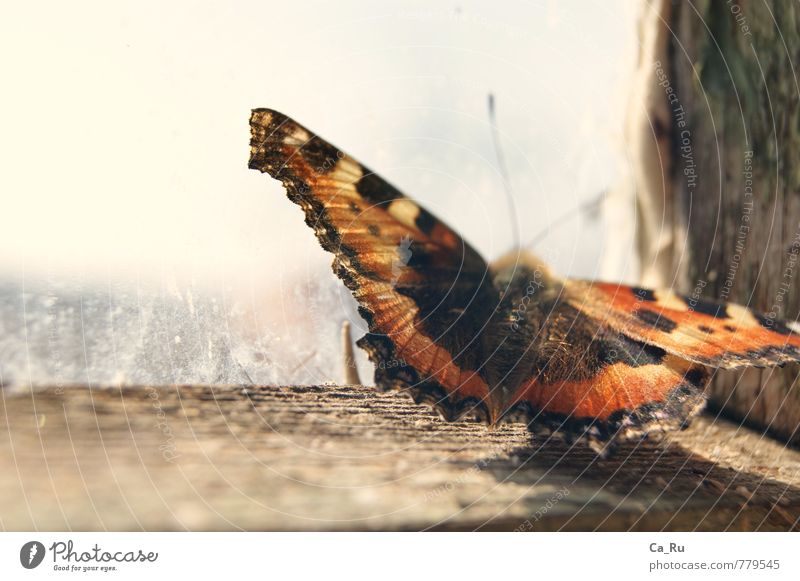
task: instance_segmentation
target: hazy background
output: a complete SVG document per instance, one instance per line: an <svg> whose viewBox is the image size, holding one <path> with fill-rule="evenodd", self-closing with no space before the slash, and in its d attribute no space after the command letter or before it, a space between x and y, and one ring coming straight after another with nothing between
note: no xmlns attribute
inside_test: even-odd
<svg viewBox="0 0 800 581"><path fill-rule="evenodd" d="M338 328L346 317L362 328L350 298L329 270L330 261L276 181L247 169L250 108L269 107L281 110L366 163L455 227L489 260L508 250L514 243L486 111L487 93L494 93L522 240L529 239L561 214L627 177L622 129L627 85L636 57L635 2L617 1L488 4L484 2L314 3L211 2L49 3L6 6L0 32L4 85L0 122L2 221L0 225L0 384L47 383L301 382L340 380ZM623 252L604 270L606 217L584 217L559 225L539 248L561 274L632 280L633 252ZM362 358L362 379L372 378Z"/></svg>

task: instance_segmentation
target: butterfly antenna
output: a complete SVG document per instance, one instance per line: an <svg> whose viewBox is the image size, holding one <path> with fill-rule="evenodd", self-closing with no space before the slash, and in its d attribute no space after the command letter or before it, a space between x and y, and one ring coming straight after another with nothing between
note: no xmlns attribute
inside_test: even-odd
<svg viewBox="0 0 800 581"><path fill-rule="evenodd" d="M501 176L506 196L514 248L520 248L520 242L519 227L516 218L517 213L514 204L514 200L513 191L502 148L500 142L496 120L495 107L495 101L493 93L488 93L488 112L494 150L498 166Z"/></svg>
<svg viewBox="0 0 800 581"><path fill-rule="evenodd" d="M585 215L592 219L596 217L607 194L607 190L601 190L596 196L581 204L576 208L571 209L557 217L554 221L540 231L530 240L526 243L525 248L533 247L547 237L555 226L559 225L568 221L574 217Z"/></svg>

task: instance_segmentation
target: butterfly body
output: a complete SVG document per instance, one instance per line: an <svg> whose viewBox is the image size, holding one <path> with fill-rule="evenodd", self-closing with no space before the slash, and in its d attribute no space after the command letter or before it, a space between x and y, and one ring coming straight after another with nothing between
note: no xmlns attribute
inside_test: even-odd
<svg viewBox="0 0 800 581"><path fill-rule="evenodd" d="M552 433L601 443L681 426L702 407L710 368L773 365L800 360L800 336L795 324L775 320L741 306L711 302L622 285L559 278L537 256L516 250L489 265L461 236L365 166L284 115L268 109L256 109L251 116L251 166L283 182L289 198L300 206L323 248L334 254L333 270L352 292L370 332L357 342L375 365L375 384L381 388L406 390L417 403L429 403L448 421L468 415L493 425L503 420L523 420L536 433Z"/></svg>

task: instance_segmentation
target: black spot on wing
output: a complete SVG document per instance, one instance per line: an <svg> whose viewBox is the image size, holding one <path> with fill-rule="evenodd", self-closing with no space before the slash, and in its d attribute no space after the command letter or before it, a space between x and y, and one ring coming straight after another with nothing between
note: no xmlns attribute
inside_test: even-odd
<svg viewBox="0 0 800 581"><path fill-rule="evenodd" d="M704 368L698 367L694 367L685 373L685 377L686 381L697 387L701 388L705 387L705 385L708 379L708 372Z"/></svg>
<svg viewBox="0 0 800 581"><path fill-rule="evenodd" d="M408 247L408 253L406 259L406 266L422 272L424 272L435 264L435 257L424 245L412 240Z"/></svg>
<svg viewBox="0 0 800 581"><path fill-rule="evenodd" d="M362 166L363 176L356 182L355 187L359 195L371 204L385 204L404 197L401 192L386 182L376 174Z"/></svg>
<svg viewBox="0 0 800 581"><path fill-rule="evenodd" d="M607 337L595 342L594 346L597 350L597 359L605 365L612 365L616 363L622 363L632 367L661 364L666 356L666 351L659 347L633 340L623 335L618 335L614 337Z"/></svg>
<svg viewBox="0 0 800 581"><path fill-rule="evenodd" d="M378 237L380 234L380 230L377 226L373 224L369 224L367 228L369 233L374 237Z"/></svg>
<svg viewBox="0 0 800 581"><path fill-rule="evenodd" d="M419 213L415 221L417 228L425 234L430 234L430 233L438 222L436 218L429 212L423 208L419 206Z"/></svg>
<svg viewBox="0 0 800 581"><path fill-rule="evenodd" d="M635 296L641 300L650 302L654 302L658 299L656 299L654 291L638 287L632 287L631 290Z"/></svg>
<svg viewBox="0 0 800 581"><path fill-rule="evenodd" d="M332 171L337 162L344 157L343 153L335 147L320 138L316 136L312 136L307 143L303 144L300 148L301 155L317 174L322 175L326 174Z"/></svg>
<svg viewBox="0 0 800 581"><path fill-rule="evenodd" d="M701 331L707 334L714 334L714 329L711 328L704 325L699 325L698 328Z"/></svg>
<svg viewBox="0 0 800 581"><path fill-rule="evenodd" d="M727 331L732 333L737 332L737 328L735 326L731 325L724 325L723 329L724 328Z"/></svg>
<svg viewBox="0 0 800 581"><path fill-rule="evenodd" d="M699 313L711 316L715 318L722 319L729 318L727 307L724 303L717 303L687 296L682 296L681 298L686 304L689 310Z"/></svg>
<svg viewBox="0 0 800 581"><path fill-rule="evenodd" d="M762 327L768 330L779 334L788 336L798 334L793 331L781 320L769 317L761 313L751 310L752 314Z"/></svg>
<svg viewBox="0 0 800 581"><path fill-rule="evenodd" d="M673 321L665 316L648 309L636 309L636 315L641 321L658 330L666 333L670 333L676 329L678 325Z"/></svg>

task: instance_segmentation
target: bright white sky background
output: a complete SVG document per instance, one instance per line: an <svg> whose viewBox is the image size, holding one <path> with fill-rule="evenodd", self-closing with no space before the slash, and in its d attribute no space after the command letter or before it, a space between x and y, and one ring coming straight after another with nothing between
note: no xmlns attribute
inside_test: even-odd
<svg viewBox="0 0 800 581"><path fill-rule="evenodd" d="M0 28L3 87L0 111L0 192L3 218L0 228L0 276L16 281L46 274L110 284L125 271L158 287L174 275L208 287L241 286L254 296L251 307L261 313L294 286L316 279L335 285L327 257L277 182L247 168L249 109L266 106L283 111L370 166L456 228L489 260L510 249L513 241L487 120L486 95L493 91L523 239L532 236L562 212L581 203L618 180L626 165L622 131L627 83L635 63L637 2L621 1L458 2L80 2L14 3L6 6ZM597 223L578 219L560 227L546 242L546 252L561 274L599 277L604 233L602 218ZM626 270L604 276L629 277Z"/></svg>

